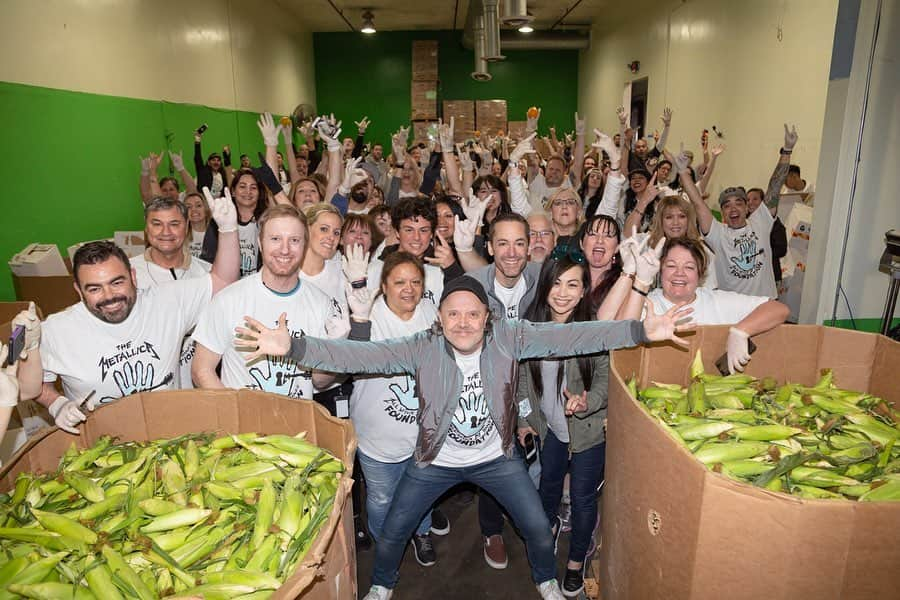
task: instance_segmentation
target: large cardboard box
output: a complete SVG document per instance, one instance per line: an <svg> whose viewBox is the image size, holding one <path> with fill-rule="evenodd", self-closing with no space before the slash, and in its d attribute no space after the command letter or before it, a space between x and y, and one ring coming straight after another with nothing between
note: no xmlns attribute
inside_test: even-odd
<svg viewBox="0 0 900 600"><path fill-rule="evenodd" d="M13 274L19 276L55 276L66 275L68 271L58 248L55 244L48 244L32 243L11 258L8 264Z"/></svg>
<svg viewBox="0 0 900 600"><path fill-rule="evenodd" d="M143 254L146 248L144 231L115 231L113 239L118 246L123 249L128 257L132 258Z"/></svg>
<svg viewBox="0 0 900 600"><path fill-rule="evenodd" d="M505 134L507 130L507 104L506 100L477 100L475 104L476 130L496 137L501 130Z"/></svg>
<svg viewBox="0 0 900 600"><path fill-rule="evenodd" d="M431 81L415 81L411 82L411 120L420 120L437 119L437 98L438 82L435 80Z"/></svg>
<svg viewBox="0 0 900 600"><path fill-rule="evenodd" d="M439 79L438 72L438 41L434 40L416 40L412 42L412 81L434 81Z"/></svg>
<svg viewBox="0 0 900 600"><path fill-rule="evenodd" d="M74 288L74 277L70 274L55 276L20 276L13 274L13 284L17 299L21 301L33 301L41 307L45 316L58 312L81 300Z"/></svg>
<svg viewBox="0 0 900 600"><path fill-rule="evenodd" d="M278 600L301 598L312 600L356 599L356 563L353 524L352 504L348 499L352 483L352 471L357 440L350 421L333 418L320 406L310 401L298 401L274 394L245 390L184 390L178 391L135 394L93 412L83 426L80 436L73 436L55 428L44 430L31 438L0 472L0 489L5 491L14 488L16 475L21 472L50 472L57 468L59 459L73 441L80 447L91 446L102 434L113 435L122 440L147 440L176 437L187 433L208 431L234 434L244 432L294 434L306 430L308 440L330 451L343 461L346 468L341 480L330 516L303 561L294 573L271 598Z"/></svg>
<svg viewBox="0 0 900 600"><path fill-rule="evenodd" d="M900 583L900 502L858 503L851 501L806 500L741 484L706 469L684 447L669 437L627 392L624 380L636 373L640 386L652 381L688 384L690 361L696 348L701 347L707 372L715 372L714 361L724 352L728 326L701 327L692 337L690 353L667 344L613 352L609 399L606 474L602 503L602 583L604 600L639 599L784 599L848 600L897 597ZM758 348L748 366L748 374L813 385L822 368L832 368L839 386L869 392L897 404L900 400L897 370L900 365L900 344L882 336L818 326L783 325L754 339Z"/></svg>
<svg viewBox="0 0 900 600"><path fill-rule="evenodd" d="M442 107L442 116L444 123L449 123L452 116L454 119L454 139L455 143L461 143L474 137L475 123L475 102L471 100L444 100Z"/></svg>

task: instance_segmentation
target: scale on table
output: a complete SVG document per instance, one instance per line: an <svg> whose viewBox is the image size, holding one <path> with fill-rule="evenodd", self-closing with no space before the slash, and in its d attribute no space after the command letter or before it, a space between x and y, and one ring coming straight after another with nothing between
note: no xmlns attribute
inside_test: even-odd
<svg viewBox="0 0 900 600"><path fill-rule="evenodd" d="M888 290L887 297L882 318L881 333L887 336L891 326L895 307L900 289L900 230L893 229L885 233L885 240L886 248L879 262L879 270L892 276Z"/></svg>

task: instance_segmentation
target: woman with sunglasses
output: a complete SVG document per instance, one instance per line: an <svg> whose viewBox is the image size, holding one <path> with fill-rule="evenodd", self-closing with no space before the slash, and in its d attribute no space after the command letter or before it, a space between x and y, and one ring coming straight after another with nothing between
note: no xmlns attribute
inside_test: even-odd
<svg viewBox="0 0 900 600"><path fill-rule="evenodd" d="M540 446L541 473L539 495L556 540L563 528L557 513L562 499L565 478L568 473L572 513L572 530L565 576L562 581L562 592L565 597L576 597L584 588L583 570L597 518L597 489L603 478L605 454L605 436L603 423L606 416L609 361L607 353L563 359L529 360L519 369L519 441L525 447L527 434L535 437ZM563 323L592 320L594 314L588 294L591 288L591 277L584 257L577 249L567 254L552 256L544 263L538 280L535 298L523 317L529 321Z"/></svg>

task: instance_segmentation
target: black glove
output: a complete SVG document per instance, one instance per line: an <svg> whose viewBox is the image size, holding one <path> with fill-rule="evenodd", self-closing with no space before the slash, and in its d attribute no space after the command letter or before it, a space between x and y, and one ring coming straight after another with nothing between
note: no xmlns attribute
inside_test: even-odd
<svg viewBox="0 0 900 600"><path fill-rule="evenodd" d="M275 174L265 161L265 157L262 153L258 153L261 166L252 170L270 191L274 195L283 192L283 189Z"/></svg>
<svg viewBox="0 0 900 600"><path fill-rule="evenodd" d="M222 152L223 159L223 163L224 167L230 167L231 165L231 153L223 148L223 154Z"/></svg>

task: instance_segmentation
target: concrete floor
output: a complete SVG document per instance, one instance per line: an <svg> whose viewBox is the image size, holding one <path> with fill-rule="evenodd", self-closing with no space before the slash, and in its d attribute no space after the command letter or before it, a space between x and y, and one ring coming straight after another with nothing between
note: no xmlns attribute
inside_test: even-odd
<svg viewBox="0 0 900 600"><path fill-rule="evenodd" d="M524 544L508 521L503 534L510 564L505 570L496 570L488 566L484 560L477 511L477 498L469 504L463 503L463 494L454 494L439 504L450 521L451 530L448 536L432 536L439 561L434 566L426 568L418 564L411 548L406 552L400 571L400 579L391 600L407 600L429 598L439 598L449 600L499 600L539 598L531 577ZM357 553L358 565L358 586L360 599L370 588L374 549ZM569 533L563 533L559 541L558 556L558 578L562 578L568 551Z"/></svg>

